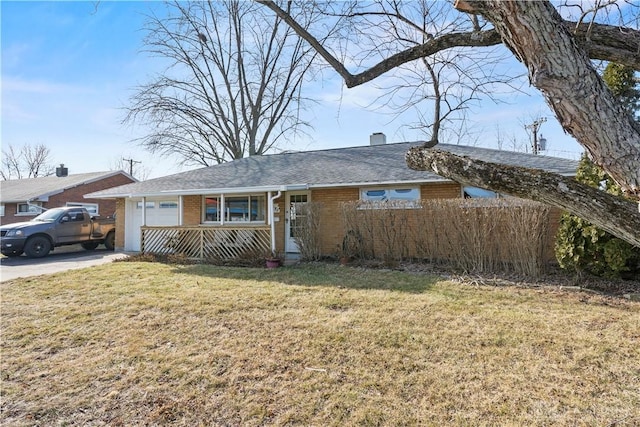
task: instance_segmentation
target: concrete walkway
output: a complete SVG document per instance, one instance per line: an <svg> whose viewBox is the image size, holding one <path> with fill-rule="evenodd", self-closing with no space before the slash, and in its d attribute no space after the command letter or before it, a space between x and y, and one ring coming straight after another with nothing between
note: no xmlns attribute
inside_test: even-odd
<svg viewBox="0 0 640 427"><path fill-rule="evenodd" d="M0 260L0 282L4 282L10 280L54 273L75 269L79 269L111 262L116 259L128 256L127 254L110 251L103 248L97 249L93 251L87 251L81 248L79 244L61 248L57 248L46 257L35 259L28 258L23 255L19 257L9 258L3 256Z"/></svg>

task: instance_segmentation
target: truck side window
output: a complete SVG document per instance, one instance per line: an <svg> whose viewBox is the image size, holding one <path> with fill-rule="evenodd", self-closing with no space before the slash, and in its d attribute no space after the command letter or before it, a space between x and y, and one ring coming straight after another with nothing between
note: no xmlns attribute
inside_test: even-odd
<svg viewBox="0 0 640 427"><path fill-rule="evenodd" d="M72 211L70 220L73 222L79 222L84 221L84 214L81 212L73 212Z"/></svg>

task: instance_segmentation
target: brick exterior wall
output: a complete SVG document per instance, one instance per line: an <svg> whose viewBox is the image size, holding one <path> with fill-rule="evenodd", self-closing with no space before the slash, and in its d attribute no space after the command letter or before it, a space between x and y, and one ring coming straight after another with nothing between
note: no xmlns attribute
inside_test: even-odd
<svg viewBox="0 0 640 427"><path fill-rule="evenodd" d="M116 201L104 199L85 199L83 196L90 193L134 182L133 180L121 173L86 184L77 186L66 190L60 193L50 196L48 201L41 204L46 209L65 206L67 202L90 203L98 204L99 208L99 212L101 216L108 216L113 215L116 210ZM8 224L18 222L28 221L36 215L17 215L17 204L13 203L9 203L5 205L5 215L0 220L1 224Z"/></svg>
<svg viewBox="0 0 640 427"><path fill-rule="evenodd" d="M444 183L426 184L420 186L421 199L441 199L458 198L462 197L462 189L460 184L453 182Z"/></svg>
<svg viewBox="0 0 640 427"><path fill-rule="evenodd" d="M336 255L344 237L344 229L342 222L341 203L359 200L359 188L340 188L338 189L332 189L314 190L311 194L311 201L320 203L322 204L320 220L321 250L324 255Z"/></svg>
<svg viewBox="0 0 640 427"><path fill-rule="evenodd" d="M322 204L321 218L320 222L321 248L323 254L329 256L336 255L341 247L344 234L344 229L342 221L341 203L360 200L360 188L355 188L350 188L324 189L313 190L311 194L311 200ZM461 198L461 187L458 183L448 182L446 183L424 184L420 186L421 196L422 199L452 198ZM278 234L284 234L284 230Z"/></svg>
<svg viewBox="0 0 640 427"><path fill-rule="evenodd" d="M125 223L126 219L125 208L126 204L125 199L119 198L115 201L116 205L115 211L116 219L116 225L115 246L115 250L124 250L125 238Z"/></svg>
<svg viewBox="0 0 640 427"><path fill-rule="evenodd" d="M183 225L187 226L200 225L202 218L202 196L195 195L193 196L183 196Z"/></svg>
<svg viewBox="0 0 640 427"><path fill-rule="evenodd" d="M553 263L557 262L555 255L555 246L556 236L560 223L560 218L564 212L558 208L552 207L549 214L549 225L547 234L546 239L546 244L544 256L543 256L546 261Z"/></svg>

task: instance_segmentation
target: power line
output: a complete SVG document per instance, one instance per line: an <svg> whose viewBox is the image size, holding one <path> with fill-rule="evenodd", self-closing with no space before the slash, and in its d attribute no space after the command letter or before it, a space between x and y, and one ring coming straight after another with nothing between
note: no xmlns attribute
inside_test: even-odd
<svg viewBox="0 0 640 427"><path fill-rule="evenodd" d="M534 155L537 155L540 149L538 142L538 131L542 124L547 120L545 116L536 120L530 125L524 125L525 129L532 129L533 139L532 147Z"/></svg>
<svg viewBox="0 0 640 427"><path fill-rule="evenodd" d="M123 158L122 160L125 162L129 163L129 175L133 176L133 165L134 163L138 164L143 162L140 161L137 161L133 159L127 159Z"/></svg>

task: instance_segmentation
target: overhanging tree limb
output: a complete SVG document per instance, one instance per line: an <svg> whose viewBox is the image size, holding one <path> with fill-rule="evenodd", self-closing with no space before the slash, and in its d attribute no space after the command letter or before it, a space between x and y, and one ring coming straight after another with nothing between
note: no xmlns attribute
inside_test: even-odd
<svg viewBox="0 0 640 427"><path fill-rule="evenodd" d="M302 38L313 47L334 70L340 74L348 88L353 88L373 80L385 73L405 63L434 54L438 52L457 47L487 47L502 44L501 36L495 29L445 34L434 38L422 44L399 52L381 61L369 68L357 74L353 74L306 29L297 23L293 17L271 0L255 0L268 7L289 25ZM640 31L603 24L589 24L567 21L563 21L565 27L574 34L577 43L588 52L591 59L607 60L627 65L640 70Z"/></svg>
<svg viewBox="0 0 640 427"><path fill-rule="evenodd" d="M634 245L640 247L640 214L636 203L612 195L578 182L571 178L539 170L486 162L456 155L442 150L414 147L407 152L406 161L411 169L418 170L433 171L439 175L467 185L490 189L505 194L537 201L557 207L580 217Z"/></svg>

